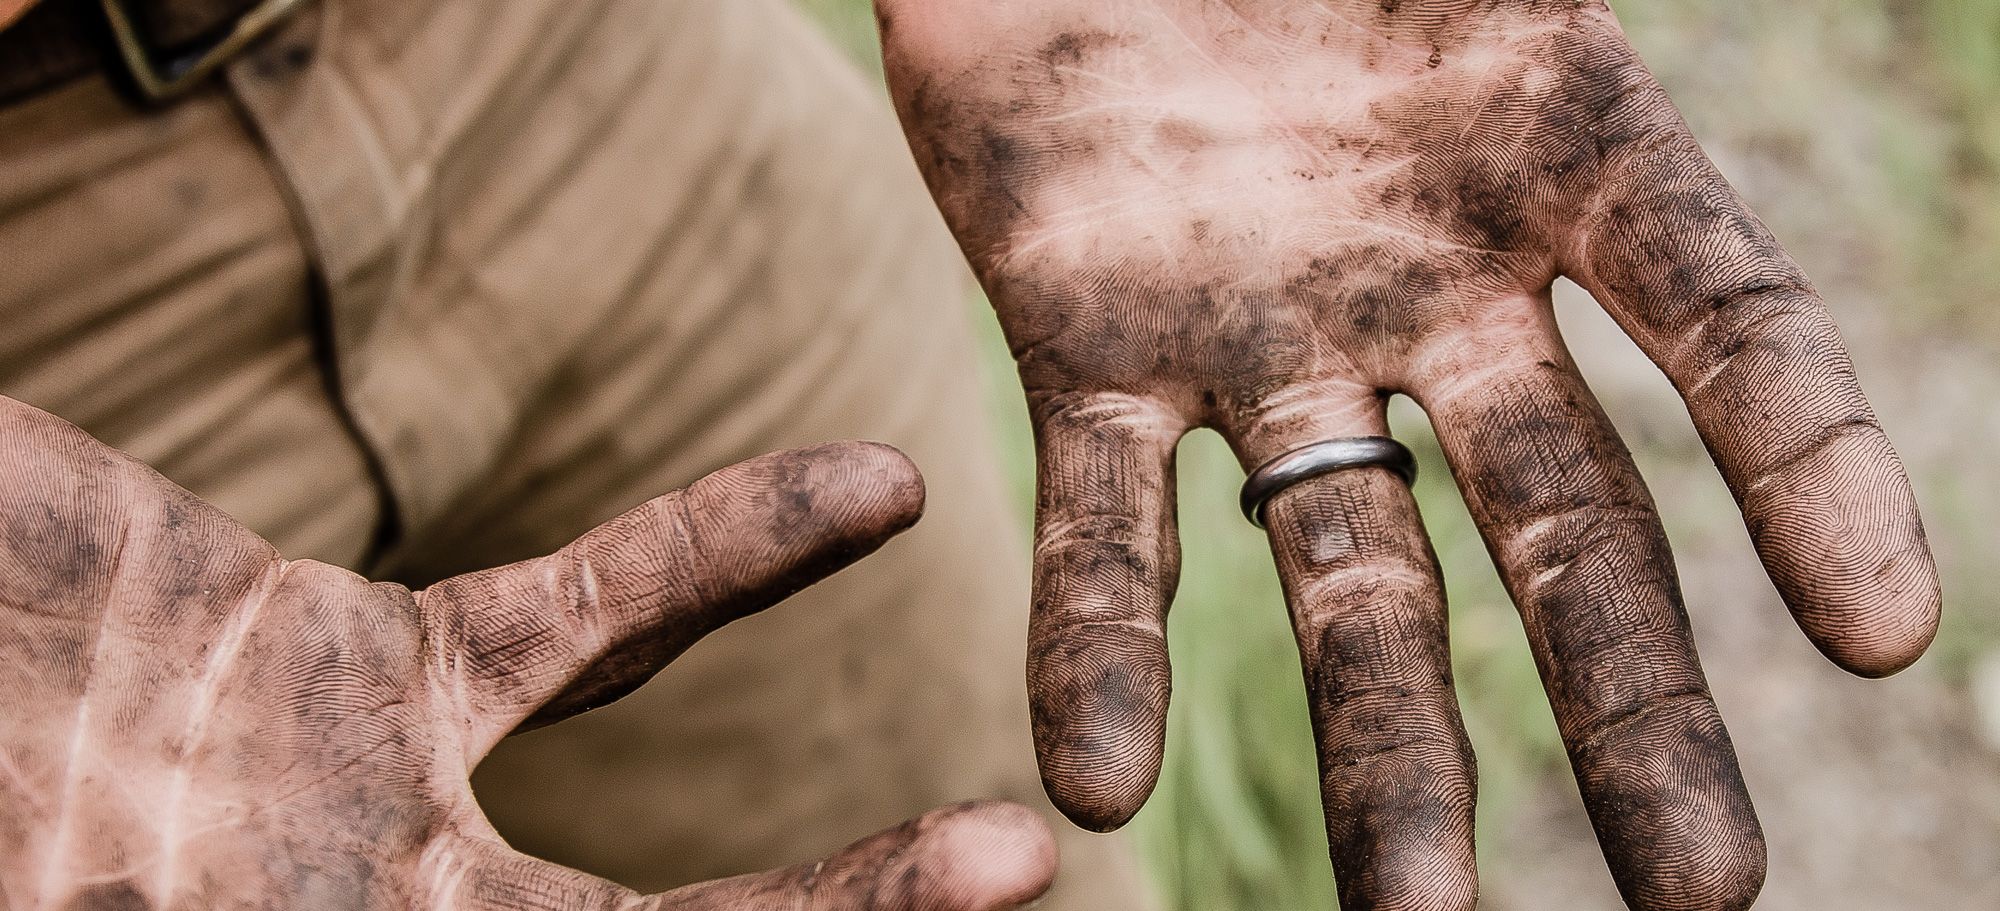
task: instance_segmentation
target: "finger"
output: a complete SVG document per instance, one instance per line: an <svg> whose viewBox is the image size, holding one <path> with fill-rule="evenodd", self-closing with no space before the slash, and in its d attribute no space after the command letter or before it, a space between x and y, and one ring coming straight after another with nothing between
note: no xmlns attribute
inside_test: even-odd
<svg viewBox="0 0 2000 911"><path fill-rule="evenodd" d="M1343 909L1470 909L1477 902L1477 883L1473 847L1475 768L1452 683L1443 590L1437 566L1408 485L1390 470L1370 468L1323 475L1282 490L1267 501L1264 516L1302 657L1318 751L1329 841ZM1250 469L1298 445L1345 436L1387 435L1382 399L1368 390L1350 404L1319 409L1340 419L1261 438L1245 455Z"/></svg>
<svg viewBox="0 0 2000 911"><path fill-rule="evenodd" d="M1803 274L1683 130L1624 169L1626 176L1609 185L1564 269L1599 299L1678 387L1700 432L1739 504L1768 573L1801 627L1818 648L1841 667L1866 676L1890 675L1918 659L1936 633L1941 603L1936 572L1907 477L1861 390L1833 320Z"/></svg>
<svg viewBox="0 0 2000 911"><path fill-rule="evenodd" d="M433 631L436 670L458 696L458 708L473 729L468 747L475 756L522 721L544 724L609 702L636 687L698 639L727 622L769 606L871 552L919 518L924 497L921 477L904 455L885 445L849 442L767 455L731 466L614 519L551 556L446 580L420 595Z"/></svg>
<svg viewBox="0 0 2000 911"><path fill-rule="evenodd" d="M1401 479L1386 471L1357 471L1306 481L1266 509L1268 528L1301 652L1318 749L1330 847L1343 909L1471 909L1478 899L1473 844L1475 765L1452 684L1442 585L1415 506Z"/></svg>
<svg viewBox="0 0 2000 911"><path fill-rule="evenodd" d="M1416 396L1429 414L1470 509L1518 606L1587 808L1616 881L1629 904L1639 910L1744 909L1762 886L1766 849L1732 747L1699 665L1664 530L1630 455L1556 340L1546 299L1540 302L1540 339L1463 342L1483 366L1427 380Z"/></svg>
<svg viewBox="0 0 2000 911"><path fill-rule="evenodd" d="M823 862L694 885L657 897L655 907L664 911L704 911L747 908L781 908L820 911L993 911L1020 907L1044 894L1054 877L1057 861L1053 836L1033 812L1013 804L978 802L941 809L861 841Z"/></svg>
<svg viewBox="0 0 2000 911"><path fill-rule="evenodd" d="M1174 521L1173 450L1183 428L1148 403L1120 396L1062 398L1037 410L1038 490L1028 670L1033 734L1045 786L1055 805L1080 826L1102 832L1124 824L1138 810L1156 783L1162 759L1170 679L1164 627L1167 606L1178 579L1179 550Z"/></svg>

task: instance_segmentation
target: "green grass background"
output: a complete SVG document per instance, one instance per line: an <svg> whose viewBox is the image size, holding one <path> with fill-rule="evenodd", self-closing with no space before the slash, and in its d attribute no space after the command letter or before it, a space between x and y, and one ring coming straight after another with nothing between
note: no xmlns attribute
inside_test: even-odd
<svg viewBox="0 0 2000 911"><path fill-rule="evenodd" d="M1735 107L1688 110L1698 135L1726 135L1732 124L1754 119L1765 137L1783 134L1784 119L1827 115L1828 68L1853 59L1871 68L1853 79L1876 80L1917 103L1869 106L1855 127L1877 141L1835 168L1851 179L1840 192L1877 195L1864 206L1882 218L1884 282L1897 284L1924 333L1992 333L1990 290L2000 286L2000 0L1657 0L1614 2L1633 39L1670 89L1710 77L1719 66L1755 83ZM1320 815L1316 770L1297 658L1264 541L1237 513L1232 499L1243 474L1219 438L1205 430L1190 437L1181 450L1180 501L1186 563L1169 633L1176 677L1167 762L1158 790L1132 827L1169 906L1212 911L1331 908L1336 905ZM1459 694L1480 759L1480 861L1487 874L1536 859L1512 856L1498 840L1529 783L1568 772L1525 640L1420 413L1404 404L1391 414L1399 437L1412 443L1424 469L1416 491L1447 577ZM990 314L982 314L994 406L1025 515L1032 477L1031 446L1014 374ZM880 70L868 0L797 0L865 65ZM1962 674L1971 658L1997 641L1989 613L1951 613L1933 665L1943 674ZM1987 517L1953 512L1948 488L1926 499L1934 537L1978 534ZM1990 587L1980 578L1955 580L1957 590Z"/></svg>

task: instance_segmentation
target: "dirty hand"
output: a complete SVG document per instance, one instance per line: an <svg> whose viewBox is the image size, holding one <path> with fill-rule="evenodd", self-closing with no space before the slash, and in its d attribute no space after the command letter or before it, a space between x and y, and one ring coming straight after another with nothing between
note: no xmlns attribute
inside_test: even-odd
<svg viewBox="0 0 2000 911"><path fill-rule="evenodd" d="M1384 400L1402 392L1423 406L1521 613L1598 836L1626 901L1640 909L1743 908L1761 885L1765 848L1732 749L1698 664L1660 519L1632 460L1566 353L1550 311L1551 282L1565 275L1587 287L1674 381L1739 504L1768 571L1807 636L1838 665L1865 676L1888 675L1916 660L1933 635L1940 607L1935 575L1907 480L1859 388L1832 321L1804 276L1711 165L1602 2L1505 0L1112 0L1087 3L879 0L888 77L918 164L997 308L1028 394L1040 453L1030 677L1042 774L1056 803L1081 824L1105 830L1128 820L1152 789L1161 759L1169 680L1163 623L1178 570L1171 454L1191 426L1220 430L1248 469L1306 443L1386 432ZM1390 472L1370 468L1321 476L1277 494L1265 513L1310 686L1335 868L1346 908L1471 908L1473 763L1451 688L1442 587L1410 493Z"/></svg>
<svg viewBox="0 0 2000 911"><path fill-rule="evenodd" d="M329 565L282 560L267 543L149 469L37 409L0 397L0 630L10 652L0 676L0 907L86 909L269 907L437 909L647 908L982 909L1013 907L1038 895L1054 871L1049 833L1026 809L994 803L945 808L860 842L824 862L643 897L604 881L512 852L485 822L466 781L470 769L507 733L601 705L634 688L709 631L770 604L869 552L918 518L924 489L911 464L887 446L847 443L766 456L731 467L614 520L550 557L448 580L423 592L367 581Z"/></svg>

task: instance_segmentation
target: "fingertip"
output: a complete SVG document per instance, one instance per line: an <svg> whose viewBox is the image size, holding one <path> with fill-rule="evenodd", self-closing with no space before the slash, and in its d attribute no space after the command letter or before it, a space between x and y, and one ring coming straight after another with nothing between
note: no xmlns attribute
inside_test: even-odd
<svg viewBox="0 0 2000 911"><path fill-rule="evenodd" d="M937 809L854 843L821 862L691 885L654 898L663 906L677 909L802 908L867 908L879 911L1004 911L1035 901L1051 887L1057 866L1057 847L1047 824L1026 808L998 801L974 801Z"/></svg>
<svg viewBox="0 0 2000 911"><path fill-rule="evenodd" d="M1768 849L1760 828L1753 824L1740 830L1715 833L1712 840L1698 843L1702 849L1691 853L1685 860L1690 873L1684 890L1642 907L1672 908L1676 911L1749 911L1760 896L1767 877Z"/></svg>
<svg viewBox="0 0 2000 911"><path fill-rule="evenodd" d="M1810 642L1833 663L1856 676L1873 679L1891 676L1913 665L1928 649L1937 634L1942 614L1942 598L1933 561L1927 550L1920 547L1881 561L1872 571L1827 572L1810 577L1820 581L1834 580L1836 585L1797 585L1795 579L1774 573L1787 603Z"/></svg>
<svg viewBox="0 0 2000 911"><path fill-rule="evenodd" d="M753 528L761 532L755 539L771 542L778 550L818 555L805 561L815 577L866 555L916 523L923 513L926 492L922 475L908 457L892 446L876 442L838 441L768 454L715 473L689 491L694 507L734 534Z"/></svg>
<svg viewBox="0 0 2000 911"><path fill-rule="evenodd" d="M820 482L829 489L852 495L861 513L873 519L872 529L884 535L892 535L913 526L924 513L927 493L924 477L912 460L899 449L889 444L869 441L839 441L792 452L807 461Z"/></svg>
<svg viewBox="0 0 2000 911"><path fill-rule="evenodd" d="M995 801L977 801L928 813L924 852L930 859L926 867L950 908L966 911L992 911L1015 908L1041 897L1053 883L1059 863L1054 834L1034 812L1017 804Z"/></svg>
<svg viewBox="0 0 2000 911"><path fill-rule="evenodd" d="M1863 678L1880 679L1895 675L1915 664L1925 654L1938 633L1942 610L1942 595L1934 586L1902 597L1872 613L1857 634L1842 637L1810 636L1821 652L1843 670Z"/></svg>
<svg viewBox="0 0 2000 911"><path fill-rule="evenodd" d="M1044 784L1051 801L1065 817L1080 828L1093 833L1105 834L1114 832L1129 823L1143 805L1152 788L1150 782L1137 797L1110 796L1094 793L1084 794L1074 793L1077 789L1065 787L1061 782L1051 779L1045 773Z"/></svg>
<svg viewBox="0 0 2000 911"><path fill-rule="evenodd" d="M858 472L865 474L876 482L883 513L899 518L898 529L912 526L924 512L927 495L926 483L919 469L909 457L895 446L882 442L860 441L843 444Z"/></svg>
<svg viewBox="0 0 2000 911"><path fill-rule="evenodd" d="M1767 850L1761 834L1753 831L1751 839L1733 841L1723 838L1704 846L1711 850L1688 853L1681 858L1682 871L1665 874L1646 891L1625 891L1627 903L1638 911L1748 911L1760 896L1766 878Z"/></svg>
<svg viewBox="0 0 2000 911"><path fill-rule="evenodd" d="M1165 722L1172 678L1163 641L1122 625L1085 625L1061 633L1045 646L1031 649L1030 678L1033 735L1043 784L1053 804L1076 825L1092 832L1109 832L1124 826L1142 807L1157 783L1164 755Z"/></svg>
<svg viewBox="0 0 2000 911"><path fill-rule="evenodd" d="M1669 865L1655 885L1667 887L1634 906L1643 909L1657 908L1678 911L1746 911L1755 904L1767 879L1768 846L1753 812L1716 819L1686 818L1686 829L1667 837L1682 848L1677 863Z"/></svg>
<svg viewBox="0 0 2000 911"><path fill-rule="evenodd" d="M1608 720L1608 725L1583 734L1587 743L1570 748L1579 784L1613 877L1628 905L1637 911L1744 911L1754 903L1764 884L1767 866L1767 844L1738 766L1733 745L1713 702L1704 695L1666 698Z"/></svg>
<svg viewBox="0 0 2000 911"><path fill-rule="evenodd" d="M1070 736L1059 734L1045 742L1038 736L1040 769L1045 790L1053 805L1075 825L1090 832L1110 833L1126 825L1144 805L1156 785L1162 763L1161 750L1138 746L1120 751L1074 746Z"/></svg>
<svg viewBox="0 0 2000 911"><path fill-rule="evenodd" d="M1913 491L1888 440L1876 424L1869 422L1844 425L1747 488L1742 497L1745 518L1769 575L1803 631L1827 658L1850 673L1871 678L1893 675L1918 660L1935 637L1941 613L1939 578Z"/></svg>

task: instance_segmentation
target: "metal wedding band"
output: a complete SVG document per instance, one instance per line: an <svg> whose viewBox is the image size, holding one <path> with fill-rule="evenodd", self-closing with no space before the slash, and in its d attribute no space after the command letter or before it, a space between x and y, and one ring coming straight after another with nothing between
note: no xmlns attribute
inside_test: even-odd
<svg viewBox="0 0 2000 911"><path fill-rule="evenodd" d="M1264 505L1270 498L1288 487L1317 476L1354 468L1373 467L1387 468L1401 477L1406 484L1413 484L1416 476L1416 463L1410 450L1395 439L1378 436L1365 436L1334 439L1306 445L1277 456L1250 473L1241 490L1240 501L1245 517L1260 528L1264 527L1263 514Z"/></svg>

